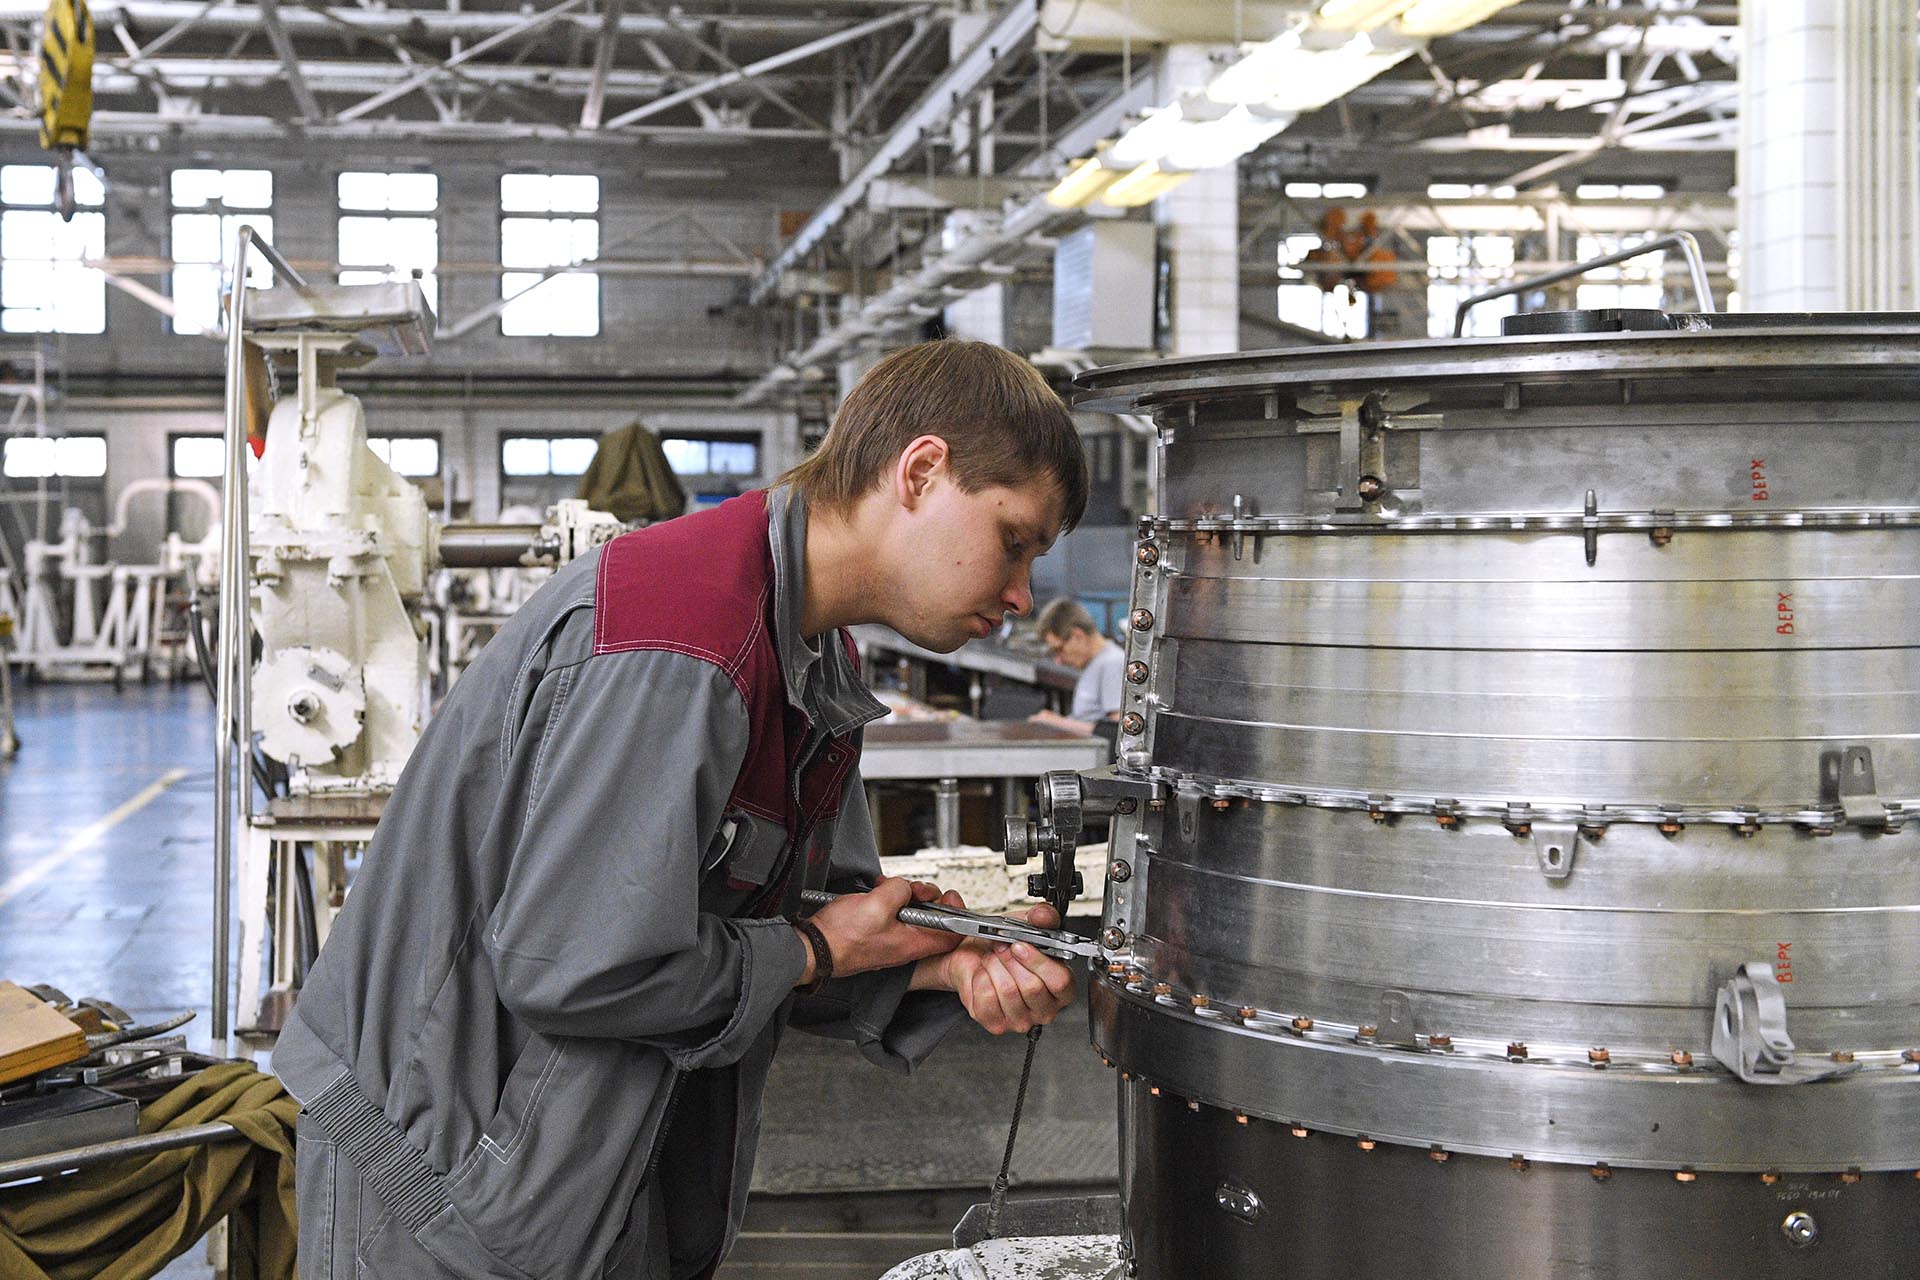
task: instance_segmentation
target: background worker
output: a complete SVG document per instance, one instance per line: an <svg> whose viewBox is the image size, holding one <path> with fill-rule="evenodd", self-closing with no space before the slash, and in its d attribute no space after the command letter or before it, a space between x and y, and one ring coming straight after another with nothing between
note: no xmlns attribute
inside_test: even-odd
<svg viewBox="0 0 1920 1280"><path fill-rule="evenodd" d="M1040 613L1037 627L1052 659L1079 671L1068 715L1047 711L1036 713L1031 719L1086 733L1113 733L1107 726L1118 720L1123 698L1124 654L1118 645L1100 633L1090 613L1074 599L1062 597L1049 602Z"/></svg>
<svg viewBox="0 0 1920 1280"><path fill-rule="evenodd" d="M888 355L854 387L819 450L772 488L621 536L556 575L490 642L433 719L390 800L355 885L279 1041L273 1065L303 1108L298 1134L302 1277L671 1280L710 1276L729 1251L744 1215L767 1069L787 1024L850 1041L872 1062L906 1071L964 1015L996 1034L1049 1022L1072 996L1070 970L1029 947L985 944L899 924L901 906L942 896L934 886L882 878L858 767L861 727L885 712L860 679L844 626L878 621L926 648L947 653L1031 608L1031 565L1083 511L1088 488L1082 447L1067 408L1029 363L987 343L935 342ZM799 895L808 888L846 895L803 920ZM1044 905L1028 921L1060 923Z"/></svg>

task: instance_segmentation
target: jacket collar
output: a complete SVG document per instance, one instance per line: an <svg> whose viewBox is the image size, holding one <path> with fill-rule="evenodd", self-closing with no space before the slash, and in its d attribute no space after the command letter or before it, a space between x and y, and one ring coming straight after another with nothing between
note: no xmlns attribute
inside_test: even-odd
<svg viewBox="0 0 1920 1280"><path fill-rule="evenodd" d="M767 491L768 528L774 580L774 639L790 705L832 736L843 736L887 714L887 708L873 696L862 681L840 632L811 641L801 632L805 593L806 497L785 484Z"/></svg>

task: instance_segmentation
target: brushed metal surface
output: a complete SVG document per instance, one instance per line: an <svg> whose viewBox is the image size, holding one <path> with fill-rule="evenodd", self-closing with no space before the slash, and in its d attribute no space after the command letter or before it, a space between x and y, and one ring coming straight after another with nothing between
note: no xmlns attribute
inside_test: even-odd
<svg viewBox="0 0 1920 1280"><path fill-rule="evenodd" d="M1674 1280L1833 1280L1907 1280L1920 1253L1920 1182L1900 1174L1783 1176L1769 1183L1752 1174L1702 1174L1682 1183L1669 1172L1617 1168L1598 1180L1586 1168L1454 1154L1439 1162L1423 1150L1382 1145L1363 1151L1352 1138L1318 1133L1296 1139L1288 1127L1255 1120L1242 1126L1231 1113L1206 1106L1195 1112L1170 1091L1154 1098L1139 1081L1120 1086L1125 1153L1122 1189L1140 1280L1283 1275L1292 1280L1348 1280L1354 1276ZM1221 1209L1215 1195L1222 1185L1251 1193L1264 1208L1252 1222ZM1791 1243L1782 1227L1794 1212L1811 1216L1818 1238L1806 1248Z"/></svg>

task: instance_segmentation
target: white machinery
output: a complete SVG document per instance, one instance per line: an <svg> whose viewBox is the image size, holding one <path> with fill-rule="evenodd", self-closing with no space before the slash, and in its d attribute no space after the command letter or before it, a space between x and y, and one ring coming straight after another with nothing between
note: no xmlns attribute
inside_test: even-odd
<svg viewBox="0 0 1920 1280"><path fill-rule="evenodd" d="M62 517L58 541L28 540L23 549L24 594L18 609L15 662L48 679L146 674L156 657L176 658L178 653L163 653L164 619L170 583L190 591L198 581L210 582L220 540L219 495L207 482L191 479L148 479L132 482L118 495L111 525L95 528L79 508L67 508ZM157 564L119 564L99 558L105 542L126 533L133 501L146 495L185 494L205 506L205 534L191 543L172 531L163 539Z"/></svg>
<svg viewBox="0 0 1920 1280"><path fill-rule="evenodd" d="M0 760L12 758L17 755L20 744L15 730L12 699L10 659L16 623L17 612L14 599L11 576L4 566L0 566Z"/></svg>
<svg viewBox="0 0 1920 1280"><path fill-rule="evenodd" d="M236 743L244 756L240 784L240 1030L271 1035L344 895L348 857L365 846L428 716L427 587L436 568L554 567L620 533L620 523L577 502L559 504L542 523L435 526L421 494L369 449L363 405L336 385L336 373L382 355L424 352L433 320L417 283L309 287L269 246L246 235L241 245L272 258L285 284L260 294L236 290L229 356L228 472L240 471L247 456L239 388L246 369L240 336L293 367L297 385L273 407L259 459L245 488L226 494L227 526L247 533L225 547L215 697L234 735L222 738L217 785L214 1038L226 1038L227 834L235 805L225 761ZM249 776L268 794L264 811L257 811Z"/></svg>

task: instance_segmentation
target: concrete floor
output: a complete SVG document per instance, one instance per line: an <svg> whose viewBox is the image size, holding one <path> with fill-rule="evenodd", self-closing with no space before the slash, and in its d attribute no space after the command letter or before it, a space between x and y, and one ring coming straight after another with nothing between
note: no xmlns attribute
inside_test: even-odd
<svg viewBox="0 0 1920 1280"><path fill-rule="evenodd" d="M114 1000L142 1020L192 1010L196 1019L184 1029L191 1048L210 1049L212 901L212 705L199 686L157 684L116 691L106 685L41 685L16 689L21 756L0 764L0 977ZM996 1166L1023 1046L1018 1036L998 1039L970 1030L957 1035L911 1080L850 1066L845 1046L794 1035L775 1066L748 1230L721 1280L873 1280L901 1259L938 1248L967 1203L983 1198ZM1040 1190L1100 1187L1114 1176L1113 1083L1087 1045L1083 1007L1043 1039L1016 1168L1016 1185ZM170 1280L200 1280L213 1274L195 1250L162 1273Z"/></svg>

